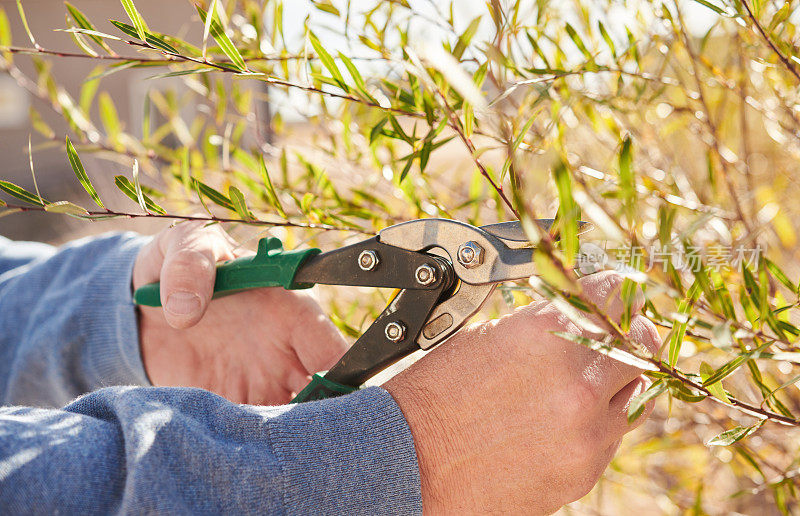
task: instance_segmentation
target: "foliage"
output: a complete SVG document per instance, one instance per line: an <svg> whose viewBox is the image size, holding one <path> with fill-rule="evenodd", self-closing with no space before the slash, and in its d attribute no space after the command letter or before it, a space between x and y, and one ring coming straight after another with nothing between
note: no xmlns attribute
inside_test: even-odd
<svg viewBox="0 0 800 516"><path fill-rule="evenodd" d="M334 244L412 217L443 216L478 224L519 217L537 246L533 256L542 274L528 284L502 288L507 303L525 303L535 294L557 301L572 318L589 311L610 337L604 342L580 337L572 340L648 370L655 383L630 406L630 420L638 418L646 401L659 399L656 415L628 443L594 493L569 510L621 511L639 505L671 514L763 511L765 503L786 514L800 510L796 495L797 431L800 424L797 235L797 183L793 174L800 151L798 1L764 2L757 0L638 1L584 0L572 2L490 0L465 20L455 2L390 0L381 2L315 1L301 42L286 34L283 1L215 0L198 5L190 39L159 33L130 0L123 0L120 12L128 21L112 20L107 34L72 4L65 4L76 52L42 48L25 25L32 48L12 45L7 13L0 10L0 67L66 119L74 145L67 136L68 161L97 208L90 210L69 202L54 203L4 180L0 189L11 197L0 211L54 211L85 219L125 217L193 219L281 228L286 239ZM587 238L610 250L625 274L626 313L619 325L583 298L572 272L580 217L597 226ZM108 93L96 94L105 76L141 68L154 70L140 131L124 126ZM81 164L80 152L130 162L133 177L117 176L116 184L140 209L106 207ZM662 330L663 347L655 357L638 348L626 334L637 290L646 296L645 312ZM102 66L87 78L77 102L53 77L45 59L90 59ZM364 302L329 300L334 320L350 335L358 334ZM266 135L262 122L264 90L270 101L299 106L302 122L284 120L287 110L277 112ZM31 120L40 140L65 142L34 112ZM560 239L539 230L531 220L554 214ZM15 64L25 54L35 61L39 77L28 79ZM713 15L708 27L699 32L687 12Z"/></svg>

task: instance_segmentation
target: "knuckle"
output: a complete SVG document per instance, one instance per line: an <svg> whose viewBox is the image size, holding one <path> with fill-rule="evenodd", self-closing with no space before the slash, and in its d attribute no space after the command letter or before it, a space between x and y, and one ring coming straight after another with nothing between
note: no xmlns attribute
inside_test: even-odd
<svg viewBox="0 0 800 516"><path fill-rule="evenodd" d="M624 279L617 271L605 271L585 277L586 281L582 285L586 294L598 305L603 305L613 295L619 290Z"/></svg>
<svg viewBox="0 0 800 516"><path fill-rule="evenodd" d="M540 326L544 326L552 331L559 331L571 333L578 335L582 333L580 328L570 317L553 305L550 305L543 311L540 322Z"/></svg>
<svg viewBox="0 0 800 516"><path fill-rule="evenodd" d="M200 274L206 275L213 272L215 264L208 255L199 251L192 249L181 249L171 254L167 260L165 272L171 275L190 276L194 276Z"/></svg>
<svg viewBox="0 0 800 516"><path fill-rule="evenodd" d="M572 384L568 390L572 402L573 412L573 416L582 419L586 418L590 414L594 414L596 410L604 401L600 389L592 383L582 378L581 381L577 381Z"/></svg>

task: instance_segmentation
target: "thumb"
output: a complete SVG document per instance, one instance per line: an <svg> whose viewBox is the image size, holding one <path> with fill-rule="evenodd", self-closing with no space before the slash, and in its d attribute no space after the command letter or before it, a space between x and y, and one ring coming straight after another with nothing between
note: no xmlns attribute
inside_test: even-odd
<svg viewBox="0 0 800 516"><path fill-rule="evenodd" d="M165 250L160 279L160 295L163 302L164 315L169 325L177 329L185 329L196 325L202 318L213 295L217 261L232 258L229 244L221 232L198 228L192 228L178 238L169 239Z"/></svg>

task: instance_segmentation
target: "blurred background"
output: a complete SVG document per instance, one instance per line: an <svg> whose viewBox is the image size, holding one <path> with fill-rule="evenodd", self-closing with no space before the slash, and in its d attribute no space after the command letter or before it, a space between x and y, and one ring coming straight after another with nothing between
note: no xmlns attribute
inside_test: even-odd
<svg viewBox="0 0 800 516"><path fill-rule="evenodd" d="M57 134L64 134L67 127L62 118L49 107L49 102L31 93L6 74L0 74L0 153L3 157L2 176L9 181L32 188L27 151L28 135L35 133L28 110L32 107ZM30 213L0 219L0 234L13 239L28 239L62 243L76 236L116 229L127 229L150 233L163 226L162 222L114 220L113 224L89 224L66 217L55 217L45 214ZM180 80L148 81L154 71L133 69L103 78L102 87L114 100L120 119L124 121L125 131L141 133L145 94L153 88L165 91L180 85ZM84 191L74 180L62 147L52 144L37 144L35 151L35 168L39 187L53 198L73 199ZM190 1L138 0L136 4L146 20L151 20L160 32L181 37L191 34L202 37L202 26ZM69 27L63 3L58 0L24 0L30 28L41 46L52 49L71 49L74 45L69 35L53 29ZM312 102L302 94L275 92L275 99L265 101L258 115L265 133L270 133L271 114L277 110L286 123L293 124L301 131L315 113ZM92 76L97 63L80 59L48 59L48 65L61 86L77 100L85 80ZM303 45L305 20L316 11L311 0L297 0L284 4L284 22L289 46L299 47ZM113 185L113 177L129 168L86 155L87 167L102 197L124 203L124 198ZM125 14L118 2L98 0L75 0L71 3L97 24L100 31L114 32L108 19L125 20ZM701 36L715 20L714 12L690 2L685 5L691 33ZM364 46L351 44L338 32L340 23L333 23L334 29L322 31L319 36L330 50L360 51ZM453 14L460 23L466 23L482 11L485 4L480 0L464 0L454 4ZM24 28L16 10L16 0L0 0L0 5L8 12L12 33L18 36L15 43L24 44ZM445 30L427 18L418 17L412 20L419 37L440 38ZM21 58L17 64L28 77L35 77L35 67L30 59ZM437 10L430 2L415 2L414 7L421 13L432 16ZM632 8L620 3L616 8L621 21L632 16ZM477 37L485 36L492 31L488 24L482 24ZM576 8L568 2L554 7L568 12ZM270 88L260 85L255 87L266 96ZM457 155L463 166L469 166L469 160ZM193 106L183 106L190 113ZM98 115L95 107L91 114Z"/></svg>

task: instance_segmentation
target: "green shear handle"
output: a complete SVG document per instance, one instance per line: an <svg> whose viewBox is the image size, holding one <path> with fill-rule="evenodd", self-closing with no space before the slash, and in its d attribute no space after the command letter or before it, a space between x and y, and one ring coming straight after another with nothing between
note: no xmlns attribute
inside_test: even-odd
<svg viewBox="0 0 800 516"><path fill-rule="evenodd" d="M280 240L276 238L266 238L259 241L257 255L240 258L223 263L218 266L214 288L214 299L248 289L267 287L282 287L288 290L297 290L309 288L314 284L295 283L294 279L298 270L306 260L321 253L321 250L315 248L302 250L284 251ZM160 290L160 283L154 283L138 288L134 294L134 301L137 305L155 307L161 307Z"/></svg>

